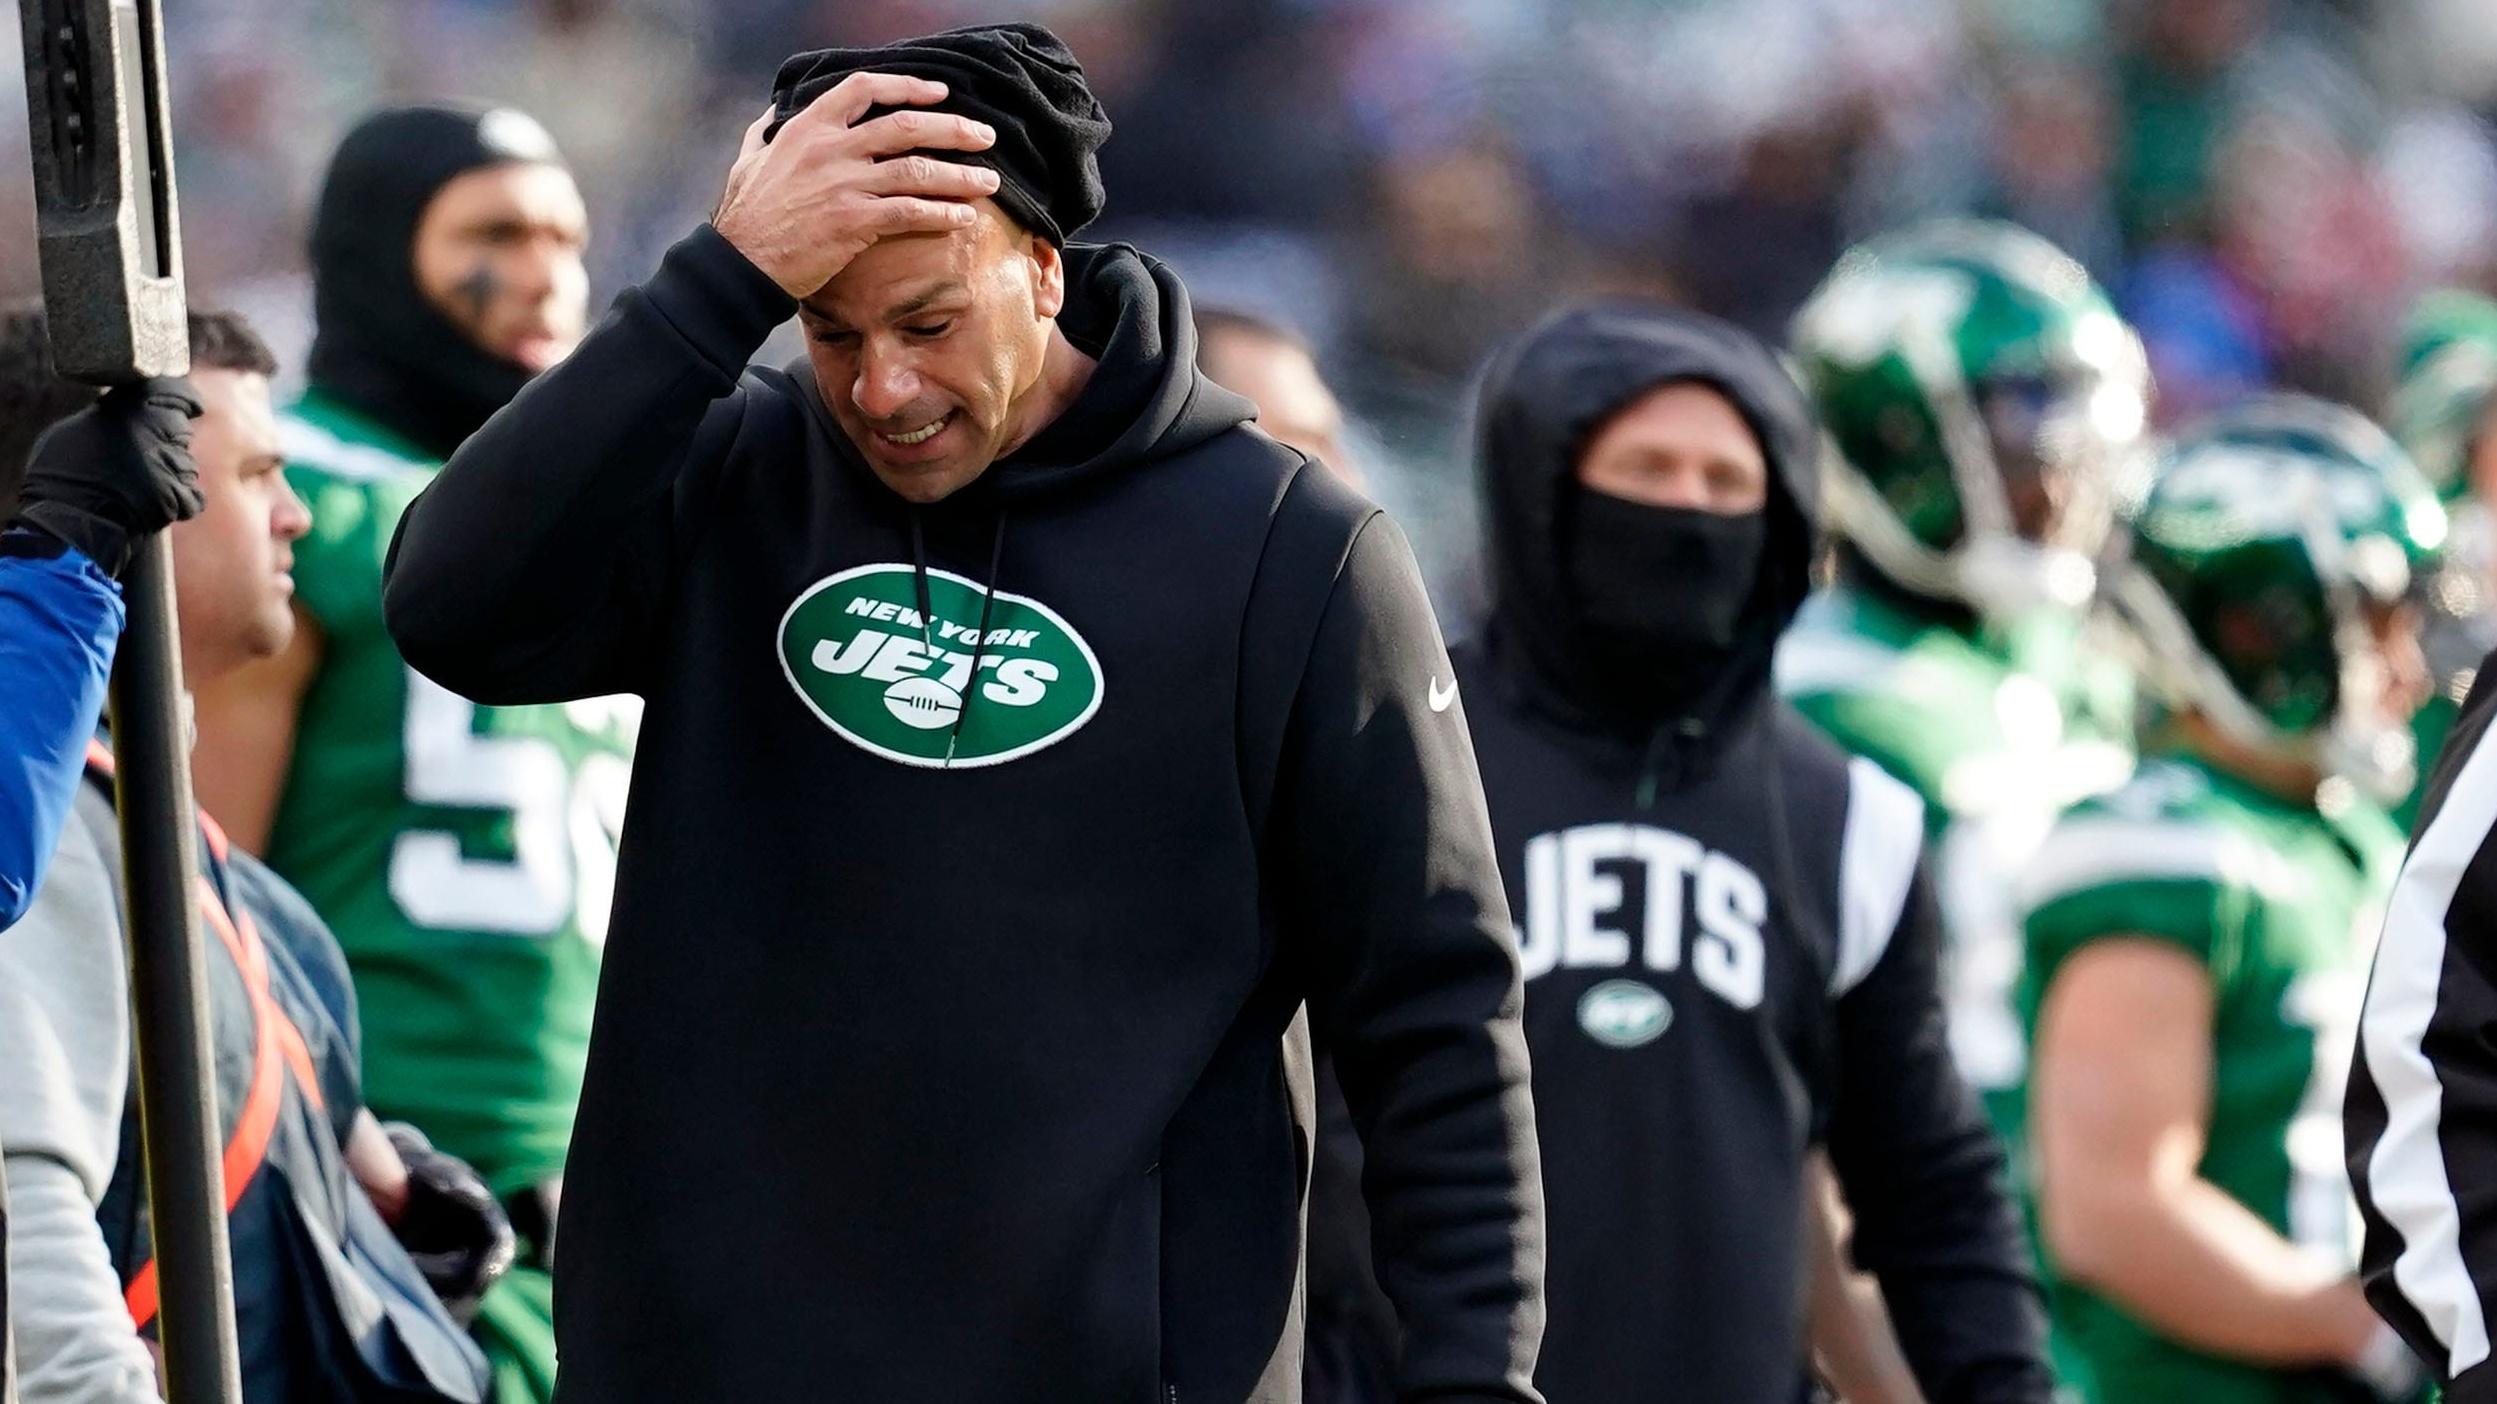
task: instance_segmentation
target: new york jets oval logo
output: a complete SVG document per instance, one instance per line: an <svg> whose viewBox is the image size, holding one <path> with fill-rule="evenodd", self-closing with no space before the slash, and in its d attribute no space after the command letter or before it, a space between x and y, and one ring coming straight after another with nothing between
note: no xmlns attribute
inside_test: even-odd
<svg viewBox="0 0 2497 1404"><path fill-rule="evenodd" d="M1056 612L1035 599L1005 591L996 592L982 636L983 593L978 583L950 572L927 570L928 617L921 618L912 565L885 562L828 575L800 594L780 621L779 650L784 673L809 708L836 733L872 753L904 764L933 768L986 766L1009 761L1054 744L1082 727L1099 708L1104 691L1101 667L1089 644Z"/></svg>
<svg viewBox="0 0 2497 1404"><path fill-rule="evenodd" d="M1594 985L1581 997L1577 1012L1582 1028L1597 1041L1616 1048L1638 1047L1658 1037L1671 1023L1672 1010L1662 994L1646 984L1634 980L1614 979Z"/></svg>

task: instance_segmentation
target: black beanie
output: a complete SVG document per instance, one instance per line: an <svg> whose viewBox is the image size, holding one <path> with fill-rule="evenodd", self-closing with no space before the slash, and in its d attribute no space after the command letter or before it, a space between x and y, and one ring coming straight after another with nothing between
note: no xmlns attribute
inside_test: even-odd
<svg viewBox="0 0 2497 1404"><path fill-rule="evenodd" d="M447 104L382 109L355 125L335 152L320 190L311 237L316 329L307 372L313 386L436 456L445 457L530 380L529 370L488 352L425 298L414 277L413 244L420 219L437 192L454 178L474 169L512 163L563 164L552 139L537 121L516 109Z"/></svg>
<svg viewBox="0 0 2497 1404"><path fill-rule="evenodd" d="M994 146L980 153L930 149L927 156L989 167L1001 176L996 202L1025 227L1059 246L1099 215L1106 201L1095 154L1111 133L1109 120L1087 85L1082 68L1063 42L1041 25L1021 23L963 28L874 48L828 49L794 55L781 65L773 91L774 119L766 137L847 76L864 70L943 81L949 94L934 108L985 122L998 133ZM862 121L893 110L879 106Z"/></svg>

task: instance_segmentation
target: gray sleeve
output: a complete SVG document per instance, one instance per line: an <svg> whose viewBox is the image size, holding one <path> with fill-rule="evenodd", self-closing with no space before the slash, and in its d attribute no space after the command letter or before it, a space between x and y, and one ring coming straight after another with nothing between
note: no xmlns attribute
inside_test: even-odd
<svg viewBox="0 0 2497 1404"><path fill-rule="evenodd" d="M152 1355L133 1329L95 1213L115 1169L130 1061L126 981L114 880L89 830L76 819L67 825L46 880L26 915L0 944L0 1136L11 1200L6 1262L23 1404L154 1404L159 1398Z"/></svg>

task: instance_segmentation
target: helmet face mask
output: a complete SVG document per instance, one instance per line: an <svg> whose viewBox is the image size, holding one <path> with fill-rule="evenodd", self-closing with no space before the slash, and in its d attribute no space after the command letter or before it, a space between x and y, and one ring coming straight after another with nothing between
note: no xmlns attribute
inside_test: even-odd
<svg viewBox="0 0 2497 1404"><path fill-rule="evenodd" d="M2177 438L2131 525L2129 557L2111 578L2107 601L2140 649L2144 681L2168 709L2198 714L2240 745L2311 763L2322 775L2342 777L2381 800L2400 796L2414 772L2406 719L2386 704L2393 679L2382 633L2411 627L2443 533L2443 515L2416 470L2379 429L2350 410L2298 396L2242 405Z"/></svg>
<svg viewBox="0 0 2497 1404"><path fill-rule="evenodd" d="M2147 417L2147 371L2138 342L2077 264L2026 231L2002 224L1948 220L1877 241L1847 254L1797 317L1794 341L1799 370L1827 427L1831 522L1883 575L1914 593L1956 601L1993 618L2008 618L2042 607L2078 609L2090 598L2092 560L2106 537L2119 480L2136 454Z"/></svg>

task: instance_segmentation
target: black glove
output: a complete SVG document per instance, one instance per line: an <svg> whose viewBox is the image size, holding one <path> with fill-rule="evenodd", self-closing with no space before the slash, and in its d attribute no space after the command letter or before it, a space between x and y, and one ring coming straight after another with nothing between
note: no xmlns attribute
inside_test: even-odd
<svg viewBox="0 0 2497 1404"><path fill-rule="evenodd" d="M13 522L38 528L80 551L108 573L118 575L127 562L132 540L198 514L204 504L191 454L192 422L204 408L188 379L160 378L110 389L96 403L56 423L39 438L31 451Z"/></svg>
<svg viewBox="0 0 2497 1404"><path fill-rule="evenodd" d="M384 1132L408 1168L408 1201L393 1227L395 1235L446 1309L464 1326L472 1319L483 1296L511 1267L515 1254L515 1235L503 1209L474 1170L462 1160L434 1149L420 1130L405 1123L387 1123Z"/></svg>
<svg viewBox="0 0 2497 1404"><path fill-rule="evenodd" d="M521 1245L523 1263L551 1272L563 1179L560 1174L528 1187L505 1200L504 1207Z"/></svg>

